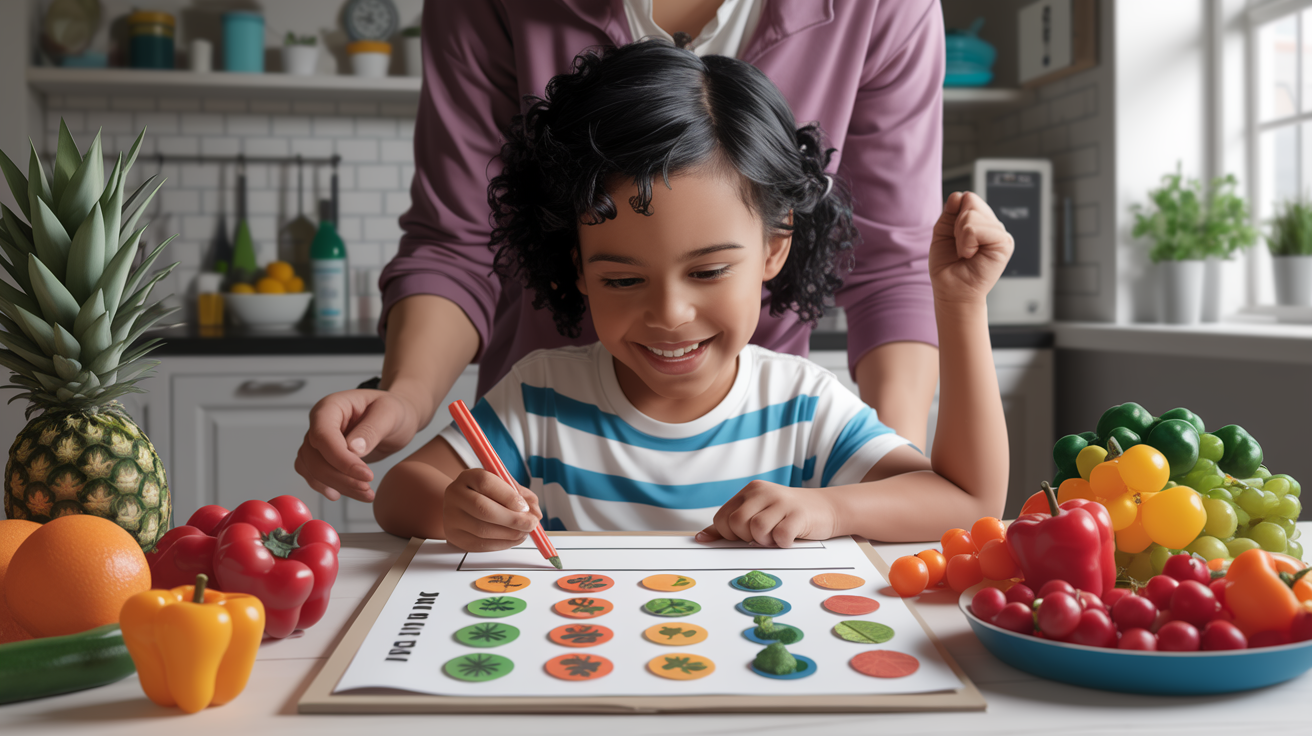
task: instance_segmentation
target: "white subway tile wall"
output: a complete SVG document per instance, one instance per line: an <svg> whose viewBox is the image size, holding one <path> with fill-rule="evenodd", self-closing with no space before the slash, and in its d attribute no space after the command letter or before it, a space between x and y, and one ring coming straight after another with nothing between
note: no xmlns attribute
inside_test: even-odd
<svg viewBox="0 0 1312 736"><path fill-rule="evenodd" d="M120 150L126 152L144 126L148 135L128 183L132 188L157 173L169 179L151 205L145 241L152 245L177 232L166 258L181 264L158 288L160 294L185 295L218 231L220 218L229 239L236 231L236 164L169 163L168 156L329 157L336 154L343 158L338 170L340 232L347 245L354 284L362 285L396 253L400 232L398 217L410 207L410 182L413 175L414 107L400 104L130 98L94 96L52 96L47 99L45 151L54 151L61 117L83 150L100 131L109 169ZM277 258L279 230L298 214L296 165L247 164L247 214L261 265ZM298 209L317 222L319 200L330 198L332 166L304 165L304 193ZM164 156L162 168L156 155Z"/></svg>

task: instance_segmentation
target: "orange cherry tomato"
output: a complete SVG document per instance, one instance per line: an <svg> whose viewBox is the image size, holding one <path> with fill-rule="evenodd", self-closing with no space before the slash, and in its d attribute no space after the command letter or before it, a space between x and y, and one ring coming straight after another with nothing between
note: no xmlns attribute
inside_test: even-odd
<svg viewBox="0 0 1312 736"><path fill-rule="evenodd" d="M943 581L946 570L946 559L942 553L934 549L928 549L920 552L916 555L925 562L928 572L928 578L927 587L933 587L938 585Z"/></svg>
<svg viewBox="0 0 1312 736"><path fill-rule="evenodd" d="M1090 474L1089 483L1097 500L1109 499L1119 497L1129 490L1122 479L1118 461L1107 461L1095 466Z"/></svg>
<svg viewBox="0 0 1312 736"><path fill-rule="evenodd" d="M975 554L978 550L970 533L963 530L960 530L946 541L943 545L943 553L946 559L950 560L955 556L961 554Z"/></svg>
<svg viewBox="0 0 1312 736"><path fill-rule="evenodd" d="M984 578L995 580L1009 579L1018 575L1020 571L1004 540L992 539L983 545L978 554L980 568Z"/></svg>
<svg viewBox="0 0 1312 736"><path fill-rule="evenodd" d="M905 556L897 558L890 567L889 581L894 590L902 597L908 597L918 595L926 588L929 576L927 566L923 560L915 556Z"/></svg>
<svg viewBox="0 0 1312 736"><path fill-rule="evenodd" d="M946 574L949 586L956 592L961 592L983 580L983 575L977 554L959 554L948 559Z"/></svg>
<svg viewBox="0 0 1312 736"><path fill-rule="evenodd" d="M1000 540L1005 539L1006 526L1001 521L993 517L983 517L975 522L972 526L970 532L972 540L980 549L991 540Z"/></svg>
<svg viewBox="0 0 1312 736"><path fill-rule="evenodd" d="M1140 511L1133 492L1128 492L1118 497L1098 501L1107 509L1113 530L1118 531L1124 529L1134 522Z"/></svg>
<svg viewBox="0 0 1312 736"><path fill-rule="evenodd" d="M1136 554L1146 549L1153 542L1144 529L1141 517L1137 516L1129 526L1115 532L1117 550L1128 553Z"/></svg>
<svg viewBox="0 0 1312 736"><path fill-rule="evenodd" d="M967 530L959 528L954 528L945 532L940 539L940 547L945 547L949 539L960 533L965 533Z"/></svg>
<svg viewBox="0 0 1312 736"><path fill-rule="evenodd" d="M1096 497L1089 481L1077 477L1065 480L1059 487L1057 495L1059 504L1076 499L1080 499L1092 501L1097 501Z"/></svg>
<svg viewBox="0 0 1312 736"><path fill-rule="evenodd" d="M1050 514L1051 510L1046 495L1043 491L1039 491L1028 498L1020 510L1018 516L1034 513Z"/></svg>

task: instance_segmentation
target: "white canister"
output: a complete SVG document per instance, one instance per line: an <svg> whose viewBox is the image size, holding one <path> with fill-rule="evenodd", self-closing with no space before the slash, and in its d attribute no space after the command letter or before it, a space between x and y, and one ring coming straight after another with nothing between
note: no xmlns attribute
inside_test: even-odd
<svg viewBox="0 0 1312 736"><path fill-rule="evenodd" d="M283 68L286 73L299 76L310 76L315 74L319 50L317 46L293 44L295 45L283 45L282 50Z"/></svg>
<svg viewBox="0 0 1312 736"><path fill-rule="evenodd" d="M1204 264L1202 260L1161 261L1157 265L1161 280L1160 296L1162 309L1161 318L1164 323L1186 325L1197 324L1201 319L1203 287Z"/></svg>
<svg viewBox="0 0 1312 736"><path fill-rule="evenodd" d="M191 72L207 73L212 71L213 46L210 41L198 38L190 40L188 49L189 57L189 64Z"/></svg>
<svg viewBox="0 0 1312 736"><path fill-rule="evenodd" d="M414 77L421 77L423 69L422 54L422 38L419 36L410 36L408 35L404 37L404 45L407 76Z"/></svg>
<svg viewBox="0 0 1312 736"><path fill-rule="evenodd" d="M1291 256L1277 256L1273 258L1277 304L1287 306L1312 306L1312 255L1293 255Z"/></svg>
<svg viewBox="0 0 1312 736"><path fill-rule="evenodd" d="M391 45L387 42L364 40L353 42L346 47L351 60L352 69L355 76L376 78L387 76L388 68L390 63Z"/></svg>

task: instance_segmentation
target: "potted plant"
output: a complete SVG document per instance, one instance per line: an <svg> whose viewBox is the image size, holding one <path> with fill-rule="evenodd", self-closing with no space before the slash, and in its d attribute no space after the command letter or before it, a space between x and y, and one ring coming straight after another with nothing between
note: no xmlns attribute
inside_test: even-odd
<svg viewBox="0 0 1312 736"><path fill-rule="evenodd" d="M408 27L402 30L406 65L407 76L416 77L422 76L422 53L421 30L417 25Z"/></svg>
<svg viewBox="0 0 1312 736"><path fill-rule="evenodd" d="M293 75L310 76L316 73L318 53L317 39L315 35L298 35L289 31L284 38L283 53L283 65L286 72Z"/></svg>
<svg viewBox="0 0 1312 736"><path fill-rule="evenodd" d="M1235 253L1249 248L1257 243L1258 231L1251 225L1249 211L1244 199L1237 194L1238 180L1230 173L1225 176L1213 179L1210 187L1204 225L1204 237L1208 255L1205 261L1204 294L1221 294L1221 262L1232 258ZM1219 322L1221 314L1221 300L1216 298L1204 298L1202 305L1202 322Z"/></svg>
<svg viewBox="0 0 1312 736"><path fill-rule="evenodd" d="M1279 305L1312 306L1312 203L1300 200L1284 203L1273 220L1270 234L1267 238L1268 247L1273 259L1277 301Z"/></svg>

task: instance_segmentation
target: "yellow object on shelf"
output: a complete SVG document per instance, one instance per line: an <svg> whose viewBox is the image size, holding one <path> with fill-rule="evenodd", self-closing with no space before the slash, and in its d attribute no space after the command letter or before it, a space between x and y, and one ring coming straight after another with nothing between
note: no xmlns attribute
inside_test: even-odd
<svg viewBox="0 0 1312 736"><path fill-rule="evenodd" d="M391 44L387 42L371 40L359 40L348 44L346 48L348 54L370 53L391 54Z"/></svg>
<svg viewBox="0 0 1312 736"><path fill-rule="evenodd" d="M228 292L236 294L253 294L257 292L254 286L250 284L242 282L238 282L231 285Z"/></svg>
<svg viewBox="0 0 1312 736"><path fill-rule="evenodd" d="M273 261L266 266L266 273L267 277L286 283L295 277L294 269L291 264L284 261Z"/></svg>
<svg viewBox="0 0 1312 736"><path fill-rule="evenodd" d="M294 276L286 281L286 289L288 293L299 293L305 291L305 285L303 279L297 276Z"/></svg>
<svg viewBox="0 0 1312 736"><path fill-rule="evenodd" d="M266 277L258 280L255 286L256 293L265 294L278 294L287 293L287 288L283 282L273 278Z"/></svg>

